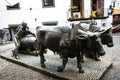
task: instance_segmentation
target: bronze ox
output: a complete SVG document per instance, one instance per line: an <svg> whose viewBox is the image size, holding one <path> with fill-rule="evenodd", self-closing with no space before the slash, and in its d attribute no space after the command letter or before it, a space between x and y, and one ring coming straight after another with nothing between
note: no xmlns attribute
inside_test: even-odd
<svg viewBox="0 0 120 80"><path fill-rule="evenodd" d="M85 56L93 59L97 61L101 60L98 58L101 56L99 52L104 51L102 49L102 45L107 45L108 47L112 47L113 45L113 40L112 35L108 33L110 30L110 28L108 29L104 31L103 30L101 34L101 32L96 32L92 33L94 32L88 32L90 31L82 33L84 34L88 34L93 35L98 34L98 37L92 36L94 37L90 37L93 39L86 39L82 41L86 44L81 45L83 46L82 55L81 54L82 58L81 61L85 61L83 60L83 56L85 53ZM95 47L95 44L102 44L98 46L96 45ZM96 41L93 41L94 40ZM105 40L107 41L104 41Z"/></svg>
<svg viewBox="0 0 120 80"><path fill-rule="evenodd" d="M94 32L94 33L89 31L89 32L82 31L80 28L80 26L73 25L72 28L73 29L69 28L68 28L65 30L66 27L60 27L56 28L48 29L49 27L48 25L48 28L45 28L45 26L40 26L36 28L37 34L37 39L40 51L39 53L40 55L41 67L44 68L46 67L45 62L44 64L45 60L44 53L45 49L49 49L53 51L54 52L58 52L61 56L62 54L62 64L59 68L58 66L58 71L61 72L63 71L67 63L68 59L68 58L72 58L76 57L77 59L77 66L79 70L80 74L81 73L85 72L82 69L81 62L82 56L79 54L85 50L84 48L85 48L91 51L91 52L93 51L97 53L101 56L105 55L105 52L102 46L100 38L101 35L107 31L98 32Z"/></svg>
<svg viewBox="0 0 120 80"><path fill-rule="evenodd" d="M112 32L113 28L109 28L106 30L107 31L103 33L100 37L102 44L103 45L107 45L108 48L109 46L109 48L114 46ZM88 53L90 54L89 57L94 59L98 61L101 60L97 58L99 58L99 55L96 53ZM99 31L100 31L100 30L99 29Z"/></svg>
<svg viewBox="0 0 120 80"><path fill-rule="evenodd" d="M89 31L95 33L95 32L100 32L103 31L103 30L107 32L104 32L102 35L100 35L100 38L103 45L107 45L108 47L113 47L115 45L113 44L112 30L118 28L119 26L117 26L113 28L112 27L107 27L102 29L100 27L97 27L97 25L94 25L91 23L89 24L89 27L87 23L83 23L83 24L82 23L76 24L76 26L82 26L80 27L82 30L84 30L84 31ZM87 25L88 29L85 29L84 26L86 26ZM82 25L81 24L82 24ZM83 27L82 27L83 26Z"/></svg>
<svg viewBox="0 0 120 80"><path fill-rule="evenodd" d="M100 36L100 37L103 45L107 45L109 47L113 47L114 46L112 34L112 31L120 28L120 24L116 26L112 28L112 27L106 30L107 31ZM99 29L99 31L100 31L100 30Z"/></svg>
<svg viewBox="0 0 120 80"><path fill-rule="evenodd" d="M90 25L90 27L88 25L89 29L84 29L81 24L76 24L76 26L81 26L81 29L85 31L89 31L93 33L96 33L96 32L102 32L102 31L105 31L100 35L100 39L102 43L102 45L107 45L108 47L113 47L115 45L113 44L112 30L114 29L109 27L109 28L108 27L103 29L102 29L98 27L96 25ZM88 57L94 59L97 61L101 60L99 58L100 55L93 50L91 51L92 50L86 47L84 48L84 51L81 53L86 55L86 57ZM82 25L85 26L85 25ZM82 45L85 46L85 45ZM117 27L116 27L117 28ZM115 28L114 28L115 29ZM83 60L82 61L83 61Z"/></svg>
<svg viewBox="0 0 120 80"><path fill-rule="evenodd" d="M102 44L105 45L107 45L109 47L113 47L114 46L112 34L112 28L109 28L107 31L100 36Z"/></svg>

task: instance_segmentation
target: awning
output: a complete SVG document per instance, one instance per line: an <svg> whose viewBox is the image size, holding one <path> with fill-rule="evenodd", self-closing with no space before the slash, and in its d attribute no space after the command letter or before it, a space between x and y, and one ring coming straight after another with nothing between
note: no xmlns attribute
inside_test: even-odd
<svg viewBox="0 0 120 80"><path fill-rule="evenodd" d="M120 14L120 9L114 9L113 14L113 15L118 14Z"/></svg>

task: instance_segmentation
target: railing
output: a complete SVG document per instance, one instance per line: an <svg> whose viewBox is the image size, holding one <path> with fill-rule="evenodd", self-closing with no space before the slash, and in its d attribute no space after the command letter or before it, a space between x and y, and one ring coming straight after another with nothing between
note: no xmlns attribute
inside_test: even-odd
<svg viewBox="0 0 120 80"><path fill-rule="evenodd" d="M73 12L69 10L68 12L67 10L67 16L68 20L77 20L84 19L82 20L86 19L84 20L88 19L92 19L92 18L96 19L100 19L108 17L108 8L103 8L105 9L101 9L94 11L89 10L85 10L82 12ZM83 15L83 13L84 13L84 14Z"/></svg>

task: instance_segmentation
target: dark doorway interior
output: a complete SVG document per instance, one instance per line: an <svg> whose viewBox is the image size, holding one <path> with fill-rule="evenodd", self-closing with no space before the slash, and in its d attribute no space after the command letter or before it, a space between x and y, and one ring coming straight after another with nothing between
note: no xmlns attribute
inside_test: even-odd
<svg viewBox="0 0 120 80"><path fill-rule="evenodd" d="M117 14L113 15L113 24L112 22L113 27L114 27L120 24L120 14ZM120 32L120 29L115 29L117 30L113 30L113 33L118 32Z"/></svg>

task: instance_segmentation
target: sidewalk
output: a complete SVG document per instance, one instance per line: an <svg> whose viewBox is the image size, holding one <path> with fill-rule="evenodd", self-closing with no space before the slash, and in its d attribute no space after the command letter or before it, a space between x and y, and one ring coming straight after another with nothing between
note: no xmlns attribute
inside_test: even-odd
<svg viewBox="0 0 120 80"><path fill-rule="evenodd" d="M113 33L113 36L120 36L120 32L116 32L118 33Z"/></svg>
<svg viewBox="0 0 120 80"><path fill-rule="evenodd" d="M0 53L5 51L10 50L15 48L15 44L12 42L9 43L0 45Z"/></svg>

